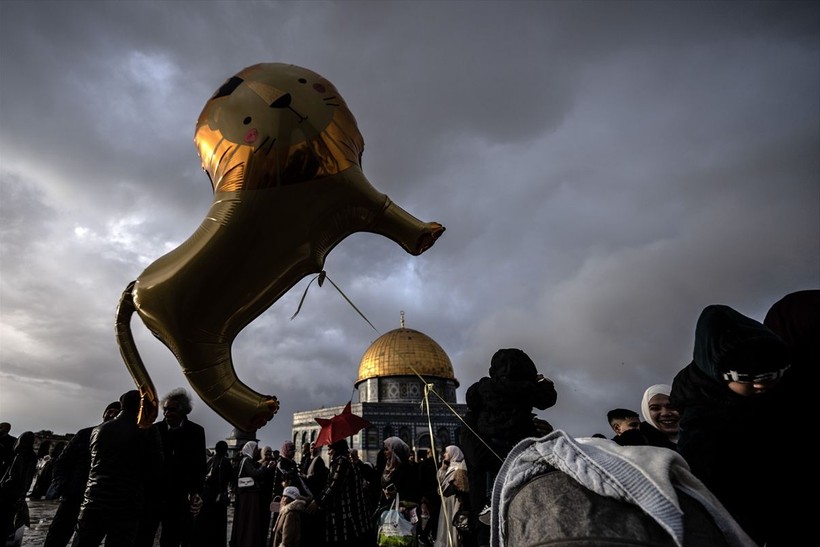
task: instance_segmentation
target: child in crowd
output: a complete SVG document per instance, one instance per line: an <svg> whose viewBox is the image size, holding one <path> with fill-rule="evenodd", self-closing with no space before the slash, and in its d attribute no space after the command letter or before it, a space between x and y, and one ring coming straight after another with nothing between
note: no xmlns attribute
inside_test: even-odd
<svg viewBox="0 0 820 547"><path fill-rule="evenodd" d="M629 409L619 408L608 411L607 416L608 423L616 435L611 439L618 444L623 446L646 445L647 441L640 431L640 421L638 413Z"/></svg>
<svg viewBox="0 0 820 547"><path fill-rule="evenodd" d="M294 486L288 486L284 488L281 498L278 517L273 529L272 547L301 547L302 525L302 518L306 505L305 501L301 496L299 489Z"/></svg>

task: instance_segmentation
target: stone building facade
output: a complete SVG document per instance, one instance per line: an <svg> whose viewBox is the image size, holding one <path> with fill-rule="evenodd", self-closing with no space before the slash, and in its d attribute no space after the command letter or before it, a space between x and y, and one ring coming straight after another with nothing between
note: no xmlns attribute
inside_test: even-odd
<svg viewBox="0 0 820 547"><path fill-rule="evenodd" d="M457 444L463 424L461 418L466 414L467 406L456 402L456 390L459 384L455 377L450 359L438 343L423 333L405 327L403 313L401 327L386 333L375 340L365 352L359 364L358 376L355 385L358 401L352 401L351 412L369 421L371 426L347 439L350 447L358 449L362 459L375 464L385 438L398 435L417 453L417 458L423 457L428 448L434 448L439 455L448 444ZM342 412L344 405L299 412L293 415L292 438L297 448L316 439L321 428L314 418L330 418Z"/></svg>

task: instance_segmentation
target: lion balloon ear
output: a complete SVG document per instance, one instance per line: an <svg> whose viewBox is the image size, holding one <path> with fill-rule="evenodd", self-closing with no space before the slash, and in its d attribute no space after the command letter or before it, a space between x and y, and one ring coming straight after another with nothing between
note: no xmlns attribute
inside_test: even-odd
<svg viewBox="0 0 820 547"><path fill-rule="evenodd" d="M237 334L307 275L321 274L327 254L351 233L370 232L390 238L413 256L425 252L446 230L440 223L420 221L373 187L362 172L360 161L364 143L355 119L334 84L314 72L294 65L273 63L250 66L227 80L208 101L198 119L194 141L215 193L212 204L197 230L185 242L148 266L124 291L117 311L116 332L121 354L142 395L141 426L148 427L157 418L159 398L137 350L130 328L131 315L136 311L150 331L173 352L194 391L206 404L237 429L252 433L275 416L280 404L275 396L260 394L236 378L230 348Z"/></svg>

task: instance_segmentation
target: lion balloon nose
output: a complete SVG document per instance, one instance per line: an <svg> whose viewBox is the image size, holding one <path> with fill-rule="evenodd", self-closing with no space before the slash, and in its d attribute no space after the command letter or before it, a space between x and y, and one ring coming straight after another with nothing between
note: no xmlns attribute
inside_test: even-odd
<svg viewBox="0 0 820 547"><path fill-rule="evenodd" d="M245 136L243 140L246 144L251 144L255 143L258 137L258 133L257 129L253 128L246 132Z"/></svg>
<svg viewBox="0 0 820 547"><path fill-rule="evenodd" d="M269 63L249 66L226 80L206 103L196 125L194 142L214 192L212 204L197 230L186 241L148 266L124 291L116 315L116 336L124 363L148 401L157 401L156 391L139 355L129 325L134 310L153 334L173 352L192 388L207 405L236 428L250 433L265 425L279 410L278 398L255 391L236 376L230 349L239 332L306 276L323 271L327 254L349 235L362 231L389 237L411 255L421 255L446 231L438 222L422 222L375 189L362 172L361 163L364 142L355 119L335 86L321 75L296 65Z"/></svg>

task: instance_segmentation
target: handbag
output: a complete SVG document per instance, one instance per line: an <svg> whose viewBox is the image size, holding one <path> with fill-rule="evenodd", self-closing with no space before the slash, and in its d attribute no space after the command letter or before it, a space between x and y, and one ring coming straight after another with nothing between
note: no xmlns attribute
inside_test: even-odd
<svg viewBox="0 0 820 547"><path fill-rule="evenodd" d="M469 527L469 511L462 509L460 509L453 514L452 526L460 532L468 532L470 528Z"/></svg>
<svg viewBox="0 0 820 547"><path fill-rule="evenodd" d="M379 518L377 542L378 547L417 547L417 539L415 533L415 526L401 513L399 497L397 492L394 501L390 508L382 512Z"/></svg>
<svg viewBox="0 0 820 547"><path fill-rule="evenodd" d="M239 476L237 482L237 487L240 489L247 488L255 486L255 482L253 477L243 477ZM239 473L241 474L243 468L248 458L244 458L242 462Z"/></svg>

